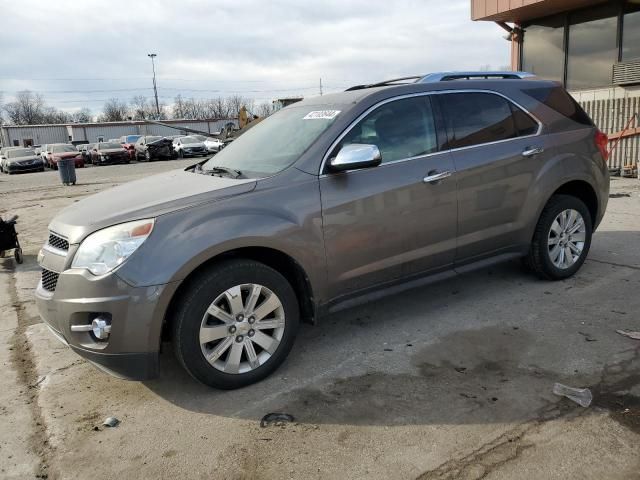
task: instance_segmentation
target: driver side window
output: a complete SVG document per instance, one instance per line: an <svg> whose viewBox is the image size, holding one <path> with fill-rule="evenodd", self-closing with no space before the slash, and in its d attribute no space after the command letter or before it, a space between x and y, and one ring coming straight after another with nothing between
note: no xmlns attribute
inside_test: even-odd
<svg viewBox="0 0 640 480"><path fill-rule="evenodd" d="M438 144L433 114L429 96L417 96L394 101L382 105L371 112L353 127L341 141L335 153L344 146L355 143L376 145L380 150L383 164L394 161L424 155L438 151Z"/></svg>

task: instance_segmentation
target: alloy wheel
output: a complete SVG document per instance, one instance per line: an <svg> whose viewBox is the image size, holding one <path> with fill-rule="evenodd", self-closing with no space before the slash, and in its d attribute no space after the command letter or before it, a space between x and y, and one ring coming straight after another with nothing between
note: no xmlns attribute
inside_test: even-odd
<svg viewBox="0 0 640 480"><path fill-rule="evenodd" d="M254 370L267 362L276 351L283 337L285 329L285 315L282 303L275 293L262 285L254 284L241 284L228 289L217 297L210 305L202 319L199 335L201 350L206 360L217 370L231 374L242 374Z"/></svg>
<svg viewBox="0 0 640 480"><path fill-rule="evenodd" d="M573 209L567 209L559 213L552 223L548 236L548 247L549 257L554 266L560 269L567 269L576 263L583 253L586 239L586 226L582 215L577 211Z"/></svg>

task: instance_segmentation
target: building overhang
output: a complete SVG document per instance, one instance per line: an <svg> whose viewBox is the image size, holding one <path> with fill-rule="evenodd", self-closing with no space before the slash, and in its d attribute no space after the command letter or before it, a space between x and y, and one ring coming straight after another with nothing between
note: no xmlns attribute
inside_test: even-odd
<svg viewBox="0 0 640 480"><path fill-rule="evenodd" d="M578 9L599 4L608 3L607 1L599 0L471 0L471 16L473 20L522 23L555 14Z"/></svg>

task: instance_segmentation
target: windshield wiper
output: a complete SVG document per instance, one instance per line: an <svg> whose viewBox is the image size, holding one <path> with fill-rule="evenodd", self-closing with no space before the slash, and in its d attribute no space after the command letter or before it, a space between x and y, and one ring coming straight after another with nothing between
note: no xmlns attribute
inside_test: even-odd
<svg viewBox="0 0 640 480"><path fill-rule="evenodd" d="M203 169L201 165L197 165L194 170L195 173L206 174L225 174L234 178L238 178L242 175L241 171L227 167L221 166L214 166L208 169Z"/></svg>

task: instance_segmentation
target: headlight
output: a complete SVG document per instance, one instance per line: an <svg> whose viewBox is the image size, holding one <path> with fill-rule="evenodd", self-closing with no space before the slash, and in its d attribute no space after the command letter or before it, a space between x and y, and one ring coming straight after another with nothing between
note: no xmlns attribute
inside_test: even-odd
<svg viewBox="0 0 640 480"><path fill-rule="evenodd" d="M107 155L101 155L101 159L108 160L109 158L109 156Z"/></svg>
<svg viewBox="0 0 640 480"><path fill-rule="evenodd" d="M116 225L96 232L88 236L80 245L72 263L72 268L85 268L95 275L103 275L113 270L120 265L143 244L152 231L154 224L154 219L147 219Z"/></svg>

